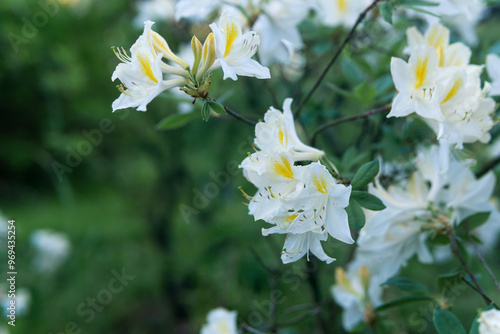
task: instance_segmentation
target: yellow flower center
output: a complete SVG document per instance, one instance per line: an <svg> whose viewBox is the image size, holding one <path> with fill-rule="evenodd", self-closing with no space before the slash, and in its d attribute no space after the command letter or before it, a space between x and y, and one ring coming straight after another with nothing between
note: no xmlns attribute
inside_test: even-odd
<svg viewBox="0 0 500 334"><path fill-rule="evenodd" d="M155 77L152 70L151 65L151 63L147 57L148 56L142 55L138 55L137 58L139 62L141 72L147 76L147 77L153 81L153 82L158 83L158 81Z"/></svg>
<svg viewBox="0 0 500 334"><path fill-rule="evenodd" d="M281 162L277 160L273 162L273 169L275 174L291 179L295 178L294 177L292 169L292 166L289 160L285 157L281 157Z"/></svg>
<svg viewBox="0 0 500 334"><path fill-rule="evenodd" d="M326 194L327 192L327 182L323 175L314 174L313 178L313 182L319 192Z"/></svg>
<svg viewBox="0 0 500 334"><path fill-rule="evenodd" d="M341 13L346 13L347 11L347 0L337 0L337 4L338 8Z"/></svg>
<svg viewBox="0 0 500 334"><path fill-rule="evenodd" d="M226 46L225 51L222 57L226 57L230 52L233 44L235 40L240 34L238 26L233 22L227 22L226 25L225 33L226 41Z"/></svg>

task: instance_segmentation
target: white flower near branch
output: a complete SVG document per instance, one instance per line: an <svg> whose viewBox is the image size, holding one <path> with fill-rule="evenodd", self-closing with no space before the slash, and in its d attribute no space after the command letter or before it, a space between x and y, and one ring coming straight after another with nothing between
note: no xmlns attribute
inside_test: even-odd
<svg viewBox="0 0 500 334"><path fill-rule="evenodd" d="M478 320L479 324L479 328L478 329L480 334L496 334L500 333L500 311L496 309L489 309L491 310L483 311L480 315Z"/></svg>
<svg viewBox="0 0 500 334"><path fill-rule="evenodd" d="M186 69L189 65L173 54L164 39L156 33L151 30L153 22L146 20L143 34L137 40L131 48L131 56L128 56L125 51L115 51L122 63L118 65L112 76L112 81L119 79L122 83L119 88L121 95L112 105L113 111L130 107L136 107L141 111L146 111L147 104L164 91L176 87L181 87L185 85L188 74L186 70L168 65L162 62L162 57L172 60ZM167 80L162 79L164 73L183 77Z"/></svg>
<svg viewBox="0 0 500 334"><path fill-rule="evenodd" d="M371 1L369 0L318 0L319 5L318 11L318 15L322 23L327 26L335 26L342 25L348 28L353 26L361 13L370 5Z"/></svg>
<svg viewBox="0 0 500 334"><path fill-rule="evenodd" d="M487 96L490 89L489 83L482 89L480 76L484 66L470 65L471 50L462 43L449 43L450 30L440 24L435 24L428 29L423 36L415 27L407 30L408 46L407 50L411 55L408 63L398 58L393 58L391 62L391 71L394 83L398 92L393 102L392 109L388 117L403 117L414 113L423 118L436 133L437 139L449 145L454 145L458 148L462 148L464 143L472 143L478 141L485 143L489 142L490 138L489 130L493 127L494 123L492 117L495 107L495 102Z"/></svg>
<svg viewBox="0 0 500 334"><path fill-rule="evenodd" d="M224 79L230 78L236 81L238 75L243 76L256 77L260 79L267 79L271 77L269 69L250 58L256 53L260 43L260 37L253 31L243 33L240 23L226 11L221 16L218 23L209 24L215 38L215 51L217 56L217 60L212 67L212 70L221 67L224 73Z"/></svg>
<svg viewBox="0 0 500 334"><path fill-rule="evenodd" d="M383 290L379 282L375 281L371 276L370 270L364 265L357 263L352 263L346 273L341 267L336 268L335 275L335 283L331 288L331 292L334 299L343 309L342 320L343 327L347 331L351 330L363 321L369 324L374 322L375 318L375 314L372 309L382 303L382 294Z"/></svg>
<svg viewBox="0 0 500 334"><path fill-rule="evenodd" d="M263 151L271 151L275 150L290 153L294 161L317 161L324 155L323 151L304 144L298 137L295 127L291 106L293 99L287 98L284 102L282 112L272 107L266 113L264 117L264 122L260 122L256 125L255 132L256 136L255 143L258 148Z"/></svg>
<svg viewBox="0 0 500 334"><path fill-rule="evenodd" d="M488 94L492 96L496 96L500 95L500 58L498 55L494 54L489 54L486 59L486 63L487 69L489 75L492 80L492 85L491 90Z"/></svg>
<svg viewBox="0 0 500 334"><path fill-rule="evenodd" d="M237 311L229 311L223 308L217 308L210 311L207 316L207 323L203 327L200 332L200 334L238 334L237 325Z"/></svg>

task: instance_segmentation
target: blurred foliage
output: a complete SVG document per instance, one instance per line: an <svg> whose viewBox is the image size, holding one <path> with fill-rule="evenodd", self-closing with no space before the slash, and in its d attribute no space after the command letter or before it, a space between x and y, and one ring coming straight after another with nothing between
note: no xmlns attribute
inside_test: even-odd
<svg viewBox="0 0 500 334"><path fill-rule="evenodd" d="M109 79L118 61L111 52L111 46L130 47L142 29L131 24L135 15L134 2L110 1L90 1L58 6L58 12L19 45L13 46L12 33L23 37L22 28L42 9L37 1L2 0L0 27L2 114L0 137L0 207L7 219L17 219L18 287L29 287L33 300L28 315L18 318L13 333L60 333L73 320L84 333L193 333L199 331L209 309L220 306L238 311L240 323L267 322L270 287L267 272L252 253L252 249L270 266L279 269L278 289L283 292L278 308L278 316L293 305L311 303L313 293L307 279L308 268L306 260L284 267L279 259L283 236L261 237L262 222L255 222L248 214L239 184L250 194L253 190L235 167L252 149L253 127L231 120L212 118L207 124L199 117L184 127L167 132L155 131L155 125L163 118L176 112L179 101L167 93L150 104L145 114L131 109L111 113L111 102L120 94ZM405 42L403 31L414 22L397 22L397 33L387 33L378 23L368 22L328 75L327 81L306 106L300 120L304 126L303 135L312 133L316 126L334 118L358 114L390 102L394 94L389 69L390 57L401 55ZM430 129L416 120L385 119L379 115L330 129L319 136L317 145L333 156L343 176L352 177L356 168L380 155L391 161L407 161L419 143L428 142ZM258 120L272 104L279 109L285 97L298 97L311 87L345 34L342 29L320 29L311 22L301 24L306 45L308 64L303 78L297 82L283 81L280 67L272 67L273 78L268 83L240 77L237 83L221 81L220 73L213 78L212 96L243 114ZM71 256L58 271L50 275L35 272L31 266L32 249L29 243L30 233L39 228L50 228L67 234L72 244ZM354 247L330 241L325 246L325 251L338 259L335 265L319 263L321 299L338 324L330 332L341 332L340 311L328 294L336 265L345 266ZM89 323L77 311L78 305L105 289L113 277L112 270L122 271L136 277ZM208 30L201 26L189 27L181 23L157 23L156 28L176 50L195 32L202 41ZM395 331L405 327L433 333L432 321L413 323L414 304L388 312L390 329ZM499 20L491 17L478 27L482 43L475 48L473 63L482 63L489 49L498 39ZM454 306L454 313L468 325L475 316L473 310L481 305L480 297L464 289ZM415 261L402 271L408 278L415 274L429 286L434 286L436 277L444 273L443 269L420 264ZM103 127L109 130L79 160L71 154L85 151L86 133ZM316 318L309 317L296 330L288 329L282 333L299 333L316 326ZM71 170L55 171L54 161L68 166L68 159L77 159ZM431 319L435 305L424 304L416 310ZM484 150L471 145L470 150L485 164ZM499 257L490 259L498 275ZM388 295L398 296L398 291L389 288ZM198 192L205 193L206 201L201 200ZM227 184L221 175L230 175Z"/></svg>

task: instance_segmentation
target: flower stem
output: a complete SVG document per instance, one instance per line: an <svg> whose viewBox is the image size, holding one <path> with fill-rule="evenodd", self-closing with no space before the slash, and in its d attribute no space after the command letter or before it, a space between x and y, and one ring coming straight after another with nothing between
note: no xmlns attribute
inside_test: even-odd
<svg viewBox="0 0 500 334"><path fill-rule="evenodd" d="M468 274L474 284L475 285L471 285L466 279L462 277L462 281L463 280L477 292L482 296L487 305L490 305L493 301L486 295L477 281L471 270L464 259L460 253L458 246L452 231L448 229L447 234L451 244L452 250L454 254Z"/></svg>
<svg viewBox="0 0 500 334"><path fill-rule="evenodd" d="M328 123L326 123L318 127L313 133L311 139L311 145L314 146L316 139L317 135L326 129L333 126L346 122L355 120L369 117L369 116L385 112L390 110L391 106L387 105L379 108L374 109L362 114L351 116L346 117L334 120Z"/></svg>
<svg viewBox="0 0 500 334"><path fill-rule="evenodd" d="M374 0L372 4L365 9L359 16L357 20L349 33L343 42L340 46L337 51L320 76L313 87L308 93L306 97L300 101L299 105L296 110L294 117L297 118L306 102L307 102L317 89L319 87L327 73L339 57L343 50L354 36L357 28L365 18L368 13L382 0Z"/></svg>
<svg viewBox="0 0 500 334"><path fill-rule="evenodd" d="M484 258L480 252L477 245L469 234L468 236L471 243L474 249L474 251L481 263L488 273L489 274L498 290L500 291L500 287L499 283L490 267L488 265Z"/></svg>

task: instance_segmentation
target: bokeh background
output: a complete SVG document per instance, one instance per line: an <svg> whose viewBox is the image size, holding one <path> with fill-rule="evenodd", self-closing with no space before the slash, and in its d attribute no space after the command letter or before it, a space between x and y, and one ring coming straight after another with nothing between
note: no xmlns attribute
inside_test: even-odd
<svg viewBox="0 0 500 334"><path fill-rule="evenodd" d="M334 265L303 261L285 267L279 260L283 236L261 237L262 222L255 222L248 214L239 186L251 195L254 190L235 167L252 149L253 127L233 120L212 118L207 124L199 116L183 127L166 132L154 129L160 120L189 106L176 95L165 93L150 104L146 113L130 109L111 112L111 102L120 95L110 77L119 60L113 54L111 46L131 47L143 28L136 24L136 3L132 1L47 1L5 0L0 2L0 94L1 98L0 147L0 209L5 220L16 219L17 288L24 297L24 308L19 308L15 328L8 326L9 333L161 333L198 333L209 310L218 306L238 311L239 322L257 326L268 323L270 290L279 291L278 319L289 320L305 312L287 308L320 300L328 311L331 333L341 332L340 311L333 303L329 291L337 264L344 267L354 248L330 240L324 249L338 259ZM300 120L304 126L302 135L310 134L319 123L338 117L358 114L391 101L394 93L388 65L392 55L399 56L405 44L404 29L417 22L398 22L398 34L388 34L379 26L366 26L327 77L327 82L308 104ZM268 82L242 77L235 83L222 81L220 73L214 75L211 94L235 110L257 121L271 105L280 108L285 97L299 97L314 81L346 33L341 29L319 28L310 22L301 24L308 62L299 80L284 80L282 67L272 67L273 78ZM387 160L408 161L419 143L430 142L430 129L416 121L386 120L380 115L367 120L354 122L333 129L320 136L317 145L329 153L345 177L349 177L356 168L380 154ZM423 332L433 333L432 322L425 321L435 306L424 304L399 308L390 316L394 333L416 332L423 327L421 319L427 324ZM487 52L500 52L498 11L494 11L477 27L481 42L474 48L473 63L483 63ZM207 26L159 21L154 28L168 40L175 51L195 33L202 41L209 31ZM403 272L403 276L416 276L437 290L434 278L455 268L454 263L438 268L413 262ZM454 311L467 324L471 322L482 299L469 290L461 290ZM314 332L318 319L307 315L298 326L283 329L282 333ZM478 170L494 156L483 145L469 146L467 151L479 159ZM130 276L119 290L110 294L109 284L119 272ZM491 255L488 259L499 274L500 258ZM2 268L6 263L5 241L2 237ZM36 236L41 229L46 233L42 242ZM7 286L2 277L2 299ZM487 289L498 298L492 286ZM0 325L7 327L7 317Z"/></svg>

